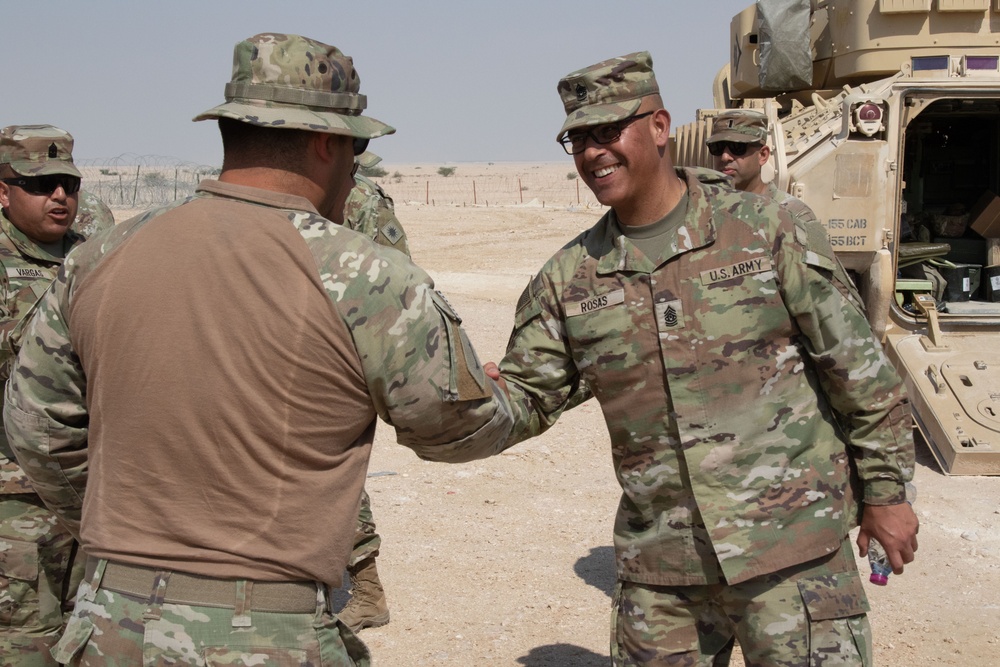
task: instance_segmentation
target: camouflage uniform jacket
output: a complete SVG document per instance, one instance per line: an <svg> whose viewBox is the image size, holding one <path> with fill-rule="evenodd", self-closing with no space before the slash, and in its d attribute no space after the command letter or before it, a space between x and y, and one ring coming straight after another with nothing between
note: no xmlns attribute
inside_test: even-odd
<svg viewBox="0 0 1000 667"><path fill-rule="evenodd" d="M803 201L791 194L778 189L773 179L767 186L764 196L772 200L792 215L798 225L814 234L821 233L828 238L828 233L820 221L816 219L815 215L811 208ZM845 295L853 301L858 308L864 311L865 306L853 280L838 258L835 257L836 266L833 271L836 285L844 291Z"/></svg>
<svg viewBox="0 0 1000 667"><path fill-rule="evenodd" d="M394 213L393 201L380 186L359 173L355 175L355 186L349 194L345 208L345 226L366 236L381 245L400 251L409 257L410 253L405 232Z"/></svg>
<svg viewBox="0 0 1000 667"><path fill-rule="evenodd" d="M364 237L322 217L303 199L206 179L191 198L145 213L102 233L70 255L26 332L24 345L11 374L4 407L12 446L22 462L31 461L26 471L40 496L78 535L87 474L88 402L87 379L81 359L74 351L68 313L77 294L117 248L126 248L129 240L143 234L145 225L176 208L208 199L230 203L236 221L243 206L268 208L275 219L295 229L315 262L316 284L322 288L334 312L351 332L374 413L396 429L398 442L414 450L422 458L438 461L466 461L499 453L508 437L513 422L506 396L485 374L455 314L424 271Z"/></svg>
<svg viewBox="0 0 1000 667"><path fill-rule="evenodd" d="M723 579L731 585L836 551L858 517L852 469L861 477L865 501L875 504L900 503L914 464L908 407L901 383L860 312L834 282L834 257L825 235L809 231L764 197L733 191L715 176L678 169L690 192L686 220L658 257L646 257L620 231L613 211L558 252L529 283L517 306L514 329L501 369L509 388L516 426L511 439L518 441L542 433L587 390L599 400L610 434L613 462L623 493L615 521L618 578L652 585L696 585Z"/></svg>
<svg viewBox="0 0 1000 667"><path fill-rule="evenodd" d="M77 215L73 223L72 229L86 238L115 225L114 215L108 206L99 198L89 191L81 189L79 199Z"/></svg>
<svg viewBox="0 0 1000 667"><path fill-rule="evenodd" d="M13 359L16 355L21 334L28 314L55 277L56 273L64 258L52 255L14 226L6 216L0 213L0 384L5 384L8 377ZM31 484L15 461L4 432L0 428L0 494L31 493ZM84 238L70 230L63 238L63 256L74 246L83 242Z"/></svg>

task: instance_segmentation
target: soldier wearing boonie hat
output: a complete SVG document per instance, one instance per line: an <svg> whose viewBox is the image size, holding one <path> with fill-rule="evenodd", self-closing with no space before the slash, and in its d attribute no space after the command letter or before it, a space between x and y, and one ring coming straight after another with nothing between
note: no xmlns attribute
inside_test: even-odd
<svg viewBox="0 0 1000 667"><path fill-rule="evenodd" d="M345 55L337 48L301 36L265 33L240 42L235 47L232 79L225 87L226 102L195 116L194 121L216 118L228 118L258 126L331 133L369 139L393 133L395 129L373 118L361 115L367 104L367 97L359 93L360 79L353 65L353 59Z"/></svg>
<svg viewBox="0 0 1000 667"><path fill-rule="evenodd" d="M351 59L336 48L300 36L260 35L236 44L232 81L225 86L226 102L194 117L194 121L227 118L259 126L344 134L359 139L356 145L363 151L355 158L359 166L379 157L365 149L368 139L394 133L395 129L373 118L360 115L367 105L367 97L359 93L360 81ZM389 613L375 563L381 538L376 534L368 495L363 493L354 553L363 553L364 557L352 558L347 571L351 576L353 595L346 609L348 624L357 631L365 627L378 627L388 622ZM377 241L391 239L396 250L408 249L402 227L378 193L378 186L355 172L356 185L347 197L343 219L351 230L363 223L376 226L380 215L360 215L365 204L373 214L380 213L386 236L377 230L369 235Z"/></svg>
<svg viewBox="0 0 1000 667"><path fill-rule="evenodd" d="M69 250L85 239L69 229L77 214L80 173L72 161L73 137L64 130L50 125L14 125L0 129L0 343L0 387L5 385L25 327L34 305L51 283ZM44 506L15 458L0 424L0 545L4 555L0 560L0 581L10 582L10 591L0 591L0 598L7 597L9 623L0 628L0 654L13 665L56 665L49 651L59 638L78 578L73 581L71 564L76 546L70 532L57 522L55 514Z"/></svg>
<svg viewBox="0 0 1000 667"><path fill-rule="evenodd" d="M858 541L890 539L899 564L914 558L916 518L905 502L905 487L914 465L905 390L835 266L836 259L819 223L807 225L770 200L733 189L718 171L674 167L669 148L670 121L656 86L649 54L640 52L605 61L565 76L557 87L567 115L558 137L596 198L611 209L592 227L561 248L529 282L516 307L513 329L501 367L487 366L489 376L505 381L516 417L509 445L544 432L566 411L594 396L600 404L610 436L613 466L623 491L614 531L618 583L614 596L611 651L613 665L726 664L737 636L748 664L810 664L834 655L846 665L870 662L867 604L848 536L858 517L852 489L863 487L865 507ZM758 128L734 122L733 130L750 139ZM857 368L878 368L862 378Z"/></svg>
<svg viewBox="0 0 1000 667"><path fill-rule="evenodd" d="M239 43L225 102L196 118L218 118L225 153L220 177L202 181L193 196L121 223L94 245L83 244L42 300L12 374L6 405L12 447L28 465L25 472L91 557L77 607L53 656L61 663L205 662L234 665L256 654L276 663L370 665L368 649L331 609L329 591L338 589L351 552L377 416L392 424L399 441L431 461L466 461L498 453L511 427L510 405L495 383L486 377L454 311L434 288L429 276L396 253L341 225L354 166L368 138L389 134L391 127L361 114L366 105L352 61L334 47L295 35L264 33ZM78 494L84 482L101 493Z"/></svg>

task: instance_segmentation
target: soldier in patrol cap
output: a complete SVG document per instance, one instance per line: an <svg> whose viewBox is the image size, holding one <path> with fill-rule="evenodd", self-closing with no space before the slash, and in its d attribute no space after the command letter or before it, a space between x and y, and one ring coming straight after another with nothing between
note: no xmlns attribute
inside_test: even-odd
<svg viewBox="0 0 1000 667"><path fill-rule="evenodd" d="M77 605L53 654L60 662L87 664L371 664L366 646L332 613L327 590L339 587L352 546L377 416L393 426L399 442L428 460L464 462L500 452L512 426L509 401L480 365L456 315L426 273L400 255L341 225L357 154L392 128L362 113L367 105L352 60L335 47L297 35L263 33L237 43L225 102L194 118L218 120L225 155L219 180L203 180L193 196L120 223L96 244L82 244L41 301L13 370L4 406L11 443L40 495L79 539L90 560Z"/></svg>
<svg viewBox="0 0 1000 667"><path fill-rule="evenodd" d="M68 251L83 241L83 237L69 229L77 215L81 174L72 161L73 137L64 130L50 125L6 126L0 133L0 361L0 382L6 384L26 317L54 278ZM57 642L75 583L70 579L75 543L69 531L56 521L56 515L45 507L13 455L4 433L0 430L0 607L6 620L0 623L0 665L56 665L49 649Z"/></svg>
<svg viewBox="0 0 1000 667"><path fill-rule="evenodd" d="M574 158L579 174L609 212L550 259L528 285L518 303L507 353L498 369L488 364L487 372L506 383L516 420L511 443L545 432L564 412L593 395L600 404L609 430L614 468L623 491L614 530L618 584L614 595L611 649L614 665L718 665L737 637L748 665L870 664L867 603L848 537L863 504L858 545L863 554L872 536L886 545L896 572L913 559L917 521L905 499L904 483L913 475L914 459L907 400L901 382L859 310L838 285L830 243L768 199L734 190L717 171L674 168L669 151L670 122L646 51L600 62L564 77L557 85L567 116L557 139Z"/></svg>
<svg viewBox="0 0 1000 667"><path fill-rule="evenodd" d="M750 109L737 109L724 111L713 120L712 133L706 143L713 158L714 168L732 178L733 186L737 189L758 194L764 194L768 187L761 179L761 167L767 163L771 151L767 143L767 116L761 112Z"/></svg>
<svg viewBox="0 0 1000 667"><path fill-rule="evenodd" d="M379 627L389 623L390 615L383 586L379 577L376 562L381 544L381 537L376 531L369 495L363 489L354 546L347 568L351 583L351 599L338 615L342 622L355 631L370 627ZM410 253L405 232L395 215L393 201L381 187L362 173L362 169L369 169L381 162L381 157L370 151L366 151L356 158L360 168L354 175L355 185L348 196L344 218L344 225L370 238L377 244L400 251L409 257Z"/></svg>

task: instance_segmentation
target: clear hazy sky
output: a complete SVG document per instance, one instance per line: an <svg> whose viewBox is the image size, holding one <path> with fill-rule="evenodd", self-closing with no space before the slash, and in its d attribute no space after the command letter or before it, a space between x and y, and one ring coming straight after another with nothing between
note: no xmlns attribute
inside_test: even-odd
<svg viewBox="0 0 1000 667"><path fill-rule="evenodd" d="M334 45L354 58L369 105L367 113L396 127L398 133L371 143L386 162L553 161L568 159L553 139L565 115L554 87L561 76L601 60L639 50L649 50L666 105L677 125L693 120L695 108L711 106L711 80L728 59L730 19L753 0L604 0L429 0L340 1L176 0L153 2L138 0L7 0L2 3L2 43L6 55L0 125L51 123L74 134L77 159L111 158L126 154L166 156L209 165L221 164L221 147L214 121L191 123L192 116L223 101L223 86L230 79L233 45L259 32L294 32Z"/></svg>

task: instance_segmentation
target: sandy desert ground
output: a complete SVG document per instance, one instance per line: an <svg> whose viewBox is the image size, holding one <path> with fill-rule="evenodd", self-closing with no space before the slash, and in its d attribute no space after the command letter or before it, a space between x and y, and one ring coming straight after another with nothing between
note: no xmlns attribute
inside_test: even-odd
<svg viewBox="0 0 1000 667"><path fill-rule="evenodd" d="M565 416L550 432L486 461L460 465L426 463L395 443L389 428L379 428L367 484L383 544L379 565L393 617L388 625L360 633L373 652L375 664L401 667L523 665L533 667L598 667L608 664L610 594L614 584L612 522L619 494L612 472L608 440L598 405L590 401ZM505 350L517 297L529 278L558 247L597 220L602 211L582 184L579 201L570 161L546 165L459 165L451 178L437 176L438 165L385 166L389 176L379 180L396 200L397 214L409 234L413 258L433 276L461 316L483 360L498 360ZM916 667L932 665L986 666L1000 664L1000 477L945 477L925 449L919 449L916 478L919 494L915 507L921 522L919 558L885 588L868 585L877 665Z"/></svg>

